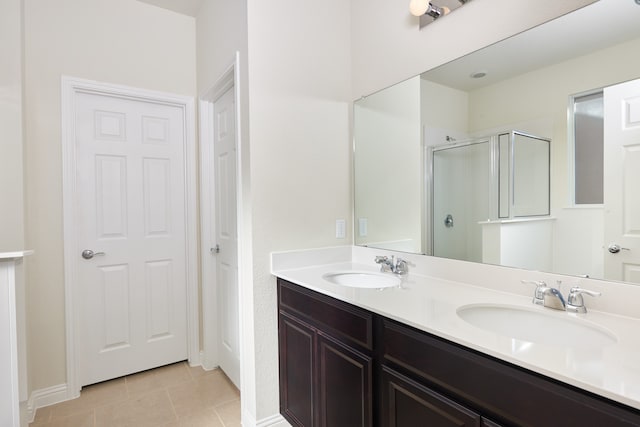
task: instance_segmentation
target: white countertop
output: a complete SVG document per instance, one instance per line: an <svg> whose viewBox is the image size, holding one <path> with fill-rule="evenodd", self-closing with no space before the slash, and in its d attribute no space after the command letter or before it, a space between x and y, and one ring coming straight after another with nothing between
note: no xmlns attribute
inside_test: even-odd
<svg viewBox="0 0 640 427"><path fill-rule="evenodd" d="M276 276L318 292L352 304L486 354L636 408L640 408L640 319L616 315L592 310L585 314L574 314L533 305L530 297L409 272L402 280L401 286L381 290L354 288L334 284L321 277L327 273L352 270L378 272L379 268L374 263L368 264L353 262L333 262L300 267L299 262L272 262L272 273ZM608 330L617 337L617 343L601 347L574 348L526 342L499 335L467 323L457 315L457 309L468 304L483 304L517 306L532 310L542 310L552 316L571 316L577 321L595 324L596 328Z"/></svg>

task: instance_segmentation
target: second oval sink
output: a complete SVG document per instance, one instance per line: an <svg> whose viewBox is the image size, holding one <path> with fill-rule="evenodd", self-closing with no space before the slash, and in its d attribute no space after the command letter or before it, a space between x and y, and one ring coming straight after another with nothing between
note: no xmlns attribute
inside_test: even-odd
<svg viewBox="0 0 640 427"><path fill-rule="evenodd" d="M547 313L539 310L529 309L523 307L495 305L469 305L458 308L457 315L463 320L475 326L500 335L528 342L566 347L602 347L617 343L617 337L605 329L591 323L570 317L565 312Z"/></svg>
<svg viewBox="0 0 640 427"><path fill-rule="evenodd" d="M335 284L344 286L362 288L371 288L376 289L397 286L401 284L401 279L390 274L360 271L342 271L340 272L334 272L323 275L323 278L328 281Z"/></svg>

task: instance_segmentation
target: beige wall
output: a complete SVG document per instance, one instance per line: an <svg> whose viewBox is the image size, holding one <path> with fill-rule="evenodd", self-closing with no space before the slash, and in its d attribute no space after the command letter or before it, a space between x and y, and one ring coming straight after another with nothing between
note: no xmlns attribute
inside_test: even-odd
<svg viewBox="0 0 640 427"><path fill-rule="evenodd" d="M2 63L0 70L0 252L6 252L24 249L23 153L22 116L22 62L21 19L21 0L3 0L0 4L0 56Z"/></svg>
<svg viewBox="0 0 640 427"><path fill-rule="evenodd" d="M253 290L256 388L258 398L256 412L258 420L278 413L277 315L275 278L270 275L270 251L351 244L351 207L349 122L350 110L350 17L349 1L329 0L311 4L294 0L248 0L251 167L251 187L253 226ZM335 239L335 219L347 219L347 238Z"/></svg>
<svg viewBox="0 0 640 427"><path fill-rule="evenodd" d="M422 186L423 166L421 144L421 78L417 76L357 101L354 110L354 132L356 158L354 162L355 200L355 242L381 248L405 250L409 252L425 253L426 248L422 248ZM359 236L358 220L365 217L369 226L367 236ZM405 245L400 249L398 241L403 241Z"/></svg>
<svg viewBox="0 0 640 427"><path fill-rule="evenodd" d="M63 255L61 134L61 76L64 75L192 96L196 92L195 69L195 19L131 0L24 0L25 44L26 196L27 200L26 225L27 246L35 251L28 264L28 303L30 375L34 390L66 383Z"/></svg>
<svg viewBox="0 0 640 427"><path fill-rule="evenodd" d="M421 116L422 124L428 128L428 135L440 134L438 138L430 138L425 140L424 144L428 146L435 145L440 145L448 143L446 136L451 136L459 141L467 138L468 132L468 94L463 91L451 88L423 79L421 82Z"/></svg>
<svg viewBox="0 0 640 427"><path fill-rule="evenodd" d="M418 31L418 19L408 14L408 3L384 0L352 0L352 99L356 99L413 76L512 35L590 3L595 0L491 0L473 1L444 18Z"/></svg>

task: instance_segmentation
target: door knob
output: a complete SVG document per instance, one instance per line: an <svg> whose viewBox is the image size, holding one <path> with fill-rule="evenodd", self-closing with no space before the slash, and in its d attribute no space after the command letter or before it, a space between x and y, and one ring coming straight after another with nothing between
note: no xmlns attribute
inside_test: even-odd
<svg viewBox="0 0 640 427"><path fill-rule="evenodd" d="M448 214L445 219L444 222L445 226L448 228L450 228L454 226L454 222L453 217L451 214Z"/></svg>
<svg viewBox="0 0 640 427"><path fill-rule="evenodd" d="M87 260L91 259L95 256L99 256L104 255L106 254L103 252L95 252L89 249L84 249L81 254L83 258Z"/></svg>
<svg viewBox="0 0 640 427"><path fill-rule="evenodd" d="M622 250L631 250L628 248L624 248L619 245L616 243L610 243L607 249L610 253L615 254L621 251Z"/></svg>

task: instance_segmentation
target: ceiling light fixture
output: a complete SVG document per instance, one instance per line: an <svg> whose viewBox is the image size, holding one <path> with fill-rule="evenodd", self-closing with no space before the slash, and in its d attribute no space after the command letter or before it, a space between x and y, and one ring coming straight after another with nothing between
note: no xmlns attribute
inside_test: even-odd
<svg viewBox="0 0 640 427"><path fill-rule="evenodd" d="M454 2L449 1L448 3L451 7L443 6L439 6L435 5L428 0L411 0L409 6L410 13L415 16L420 18L420 28L422 28L431 22L448 14L453 10L454 10L470 1L471 0L457 0L458 5Z"/></svg>
<svg viewBox="0 0 640 427"><path fill-rule="evenodd" d="M479 70L472 73L470 75L471 78L477 79L485 77L487 75L487 71L483 70Z"/></svg>
<svg viewBox="0 0 640 427"><path fill-rule="evenodd" d="M450 9L446 7L442 7L434 6L430 1L426 0L411 0L409 7L411 14L417 17L420 17L424 15L427 15L435 19L447 14L450 12Z"/></svg>

